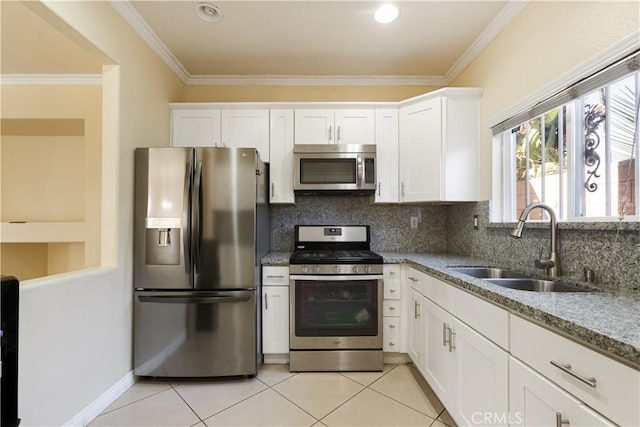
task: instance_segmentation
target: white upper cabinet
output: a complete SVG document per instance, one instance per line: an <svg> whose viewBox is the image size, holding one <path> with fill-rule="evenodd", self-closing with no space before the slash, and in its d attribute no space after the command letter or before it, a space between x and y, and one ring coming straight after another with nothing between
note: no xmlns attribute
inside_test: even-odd
<svg viewBox="0 0 640 427"><path fill-rule="evenodd" d="M446 88L401 103L399 123L399 136L400 156L399 165L400 187L400 201L409 203L416 202L449 201L477 201L479 196L480 114L480 103L481 89Z"/></svg>
<svg viewBox="0 0 640 427"><path fill-rule="evenodd" d="M216 147L221 146L221 110L217 109L196 110L184 109L173 109L171 112L171 145L174 147Z"/></svg>
<svg viewBox="0 0 640 427"><path fill-rule="evenodd" d="M258 150L263 161L269 162L269 109L231 109L205 108L185 109L172 109L171 134L171 145L175 147L252 147Z"/></svg>
<svg viewBox="0 0 640 427"><path fill-rule="evenodd" d="M375 124L376 164L377 186L373 202L377 203L398 203L398 109L375 109Z"/></svg>
<svg viewBox="0 0 640 427"><path fill-rule="evenodd" d="M295 144L375 144L375 128L374 109L295 109Z"/></svg>
<svg viewBox="0 0 640 427"><path fill-rule="evenodd" d="M295 202L293 187L293 170L294 162L293 158L294 118L294 114L292 109L270 110L270 202L292 204Z"/></svg>
<svg viewBox="0 0 640 427"><path fill-rule="evenodd" d="M222 128L221 139L223 146L232 147L250 147L255 148L259 151L261 159L265 162L269 162L269 109L240 109L238 110L222 110Z"/></svg>

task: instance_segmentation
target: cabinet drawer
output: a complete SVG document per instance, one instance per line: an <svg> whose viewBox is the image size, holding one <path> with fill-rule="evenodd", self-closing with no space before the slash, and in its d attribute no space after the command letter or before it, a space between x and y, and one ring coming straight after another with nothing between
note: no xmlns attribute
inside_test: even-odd
<svg viewBox="0 0 640 427"><path fill-rule="evenodd" d="M392 334L398 334L400 329L400 318L398 317L384 317L383 320L383 335Z"/></svg>
<svg viewBox="0 0 640 427"><path fill-rule="evenodd" d="M398 264L384 264L383 267L383 271L384 279L385 281L390 280L400 280L400 265Z"/></svg>
<svg viewBox="0 0 640 427"><path fill-rule="evenodd" d="M640 372L635 370L544 328L534 324L515 315L511 315L511 353L552 381L613 421L622 425L635 426L640 425Z"/></svg>
<svg viewBox="0 0 640 427"><path fill-rule="evenodd" d="M383 303L383 316L399 316L400 314L400 300L384 300Z"/></svg>
<svg viewBox="0 0 640 427"><path fill-rule="evenodd" d="M496 306L474 295L451 286L450 290L452 297L452 313L461 320L469 325L474 329L501 347L508 350L509 346L509 315L507 311Z"/></svg>
<svg viewBox="0 0 640 427"><path fill-rule="evenodd" d="M400 280L390 280L384 279L384 293L383 299L400 299Z"/></svg>
<svg viewBox="0 0 640 427"><path fill-rule="evenodd" d="M399 338L399 334L387 334L383 336L383 351L388 352L400 352Z"/></svg>
<svg viewBox="0 0 640 427"><path fill-rule="evenodd" d="M289 286L289 268L284 266L264 266L262 273L262 286Z"/></svg>
<svg viewBox="0 0 640 427"><path fill-rule="evenodd" d="M425 274L422 280L422 286L424 295L437 304L446 310L452 312L452 306L453 286L432 276Z"/></svg>
<svg viewBox="0 0 640 427"><path fill-rule="evenodd" d="M412 288L422 294L424 293L423 288L423 284L425 275L421 272L412 268L408 268L406 276L406 282L410 288Z"/></svg>

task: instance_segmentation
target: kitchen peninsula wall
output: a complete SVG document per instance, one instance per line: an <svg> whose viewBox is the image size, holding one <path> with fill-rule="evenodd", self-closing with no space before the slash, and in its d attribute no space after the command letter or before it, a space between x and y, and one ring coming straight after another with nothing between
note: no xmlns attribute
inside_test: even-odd
<svg viewBox="0 0 640 427"><path fill-rule="evenodd" d="M361 224L370 225L371 235L371 247L373 251L404 252L447 252L447 219L448 211L446 206L371 205L369 197L359 196L309 196L305 197L297 196L295 205L271 205L272 251L292 251L294 247L294 225L340 225ZM416 229L410 229L410 220L412 216L422 217Z"/></svg>
<svg viewBox="0 0 640 427"><path fill-rule="evenodd" d="M583 280L585 267L595 271L595 285L640 291L640 223L600 223L586 222L584 223L560 223L558 232L559 248L563 276L579 281ZM447 223L447 252L486 259L490 264L527 271L536 272L532 262L538 258L541 246L545 257L549 252L549 229L546 223L527 223L522 239L514 239L509 235L515 224L505 225L489 224L489 202L484 202L454 205L448 206ZM479 216L479 230L473 230L473 215Z"/></svg>

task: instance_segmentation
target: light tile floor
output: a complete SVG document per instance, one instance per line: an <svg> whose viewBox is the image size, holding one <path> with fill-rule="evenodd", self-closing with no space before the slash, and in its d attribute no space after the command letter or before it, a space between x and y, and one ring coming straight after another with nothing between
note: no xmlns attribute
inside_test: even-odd
<svg viewBox="0 0 640 427"><path fill-rule="evenodd" d="M385 365L383 372L315 373L290 373L287 365L263 365L256 378L200 380L178 382L162 380L140 380L88 425L93 426L191 426L199 427L232 426L413 426L455 427L454 423L432 391L411 365Z"/></svg>

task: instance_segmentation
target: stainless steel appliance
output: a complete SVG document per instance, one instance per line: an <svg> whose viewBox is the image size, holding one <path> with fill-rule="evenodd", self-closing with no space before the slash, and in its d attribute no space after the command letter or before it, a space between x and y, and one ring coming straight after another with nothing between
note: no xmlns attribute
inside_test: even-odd
<svg viewBox="0 0 640 427"><path fill-rule="evenodd" d="M370 239L369 226L312 226L300 225L295 227L295 236L296 249L290 258L290 371L379 371L383 370L382 329L383 261L381 256L370 251Z"/></svg>
<svg viewBox="0 0 640 427"><path fill-rule="evenodd" d="M138 148L135 154L136 163L134 265L134 374L142 376L171 377L206 377L256 374L262 357L259 336L259 259L269 251L269 208L267 202L267 175L265 166L253 148Z"/></svg>
<svg viewBox="0 0 640 427"><path fill-rule="evenodd" d="M314 194L343 194L366 195L373 194L376 189L376 146L372 144L365 145L349 144L302 144L294 146L294 193L303 195Z"/></svg>

